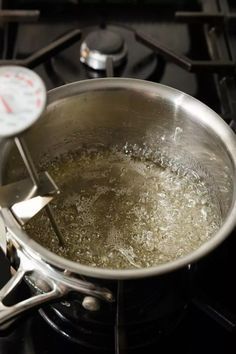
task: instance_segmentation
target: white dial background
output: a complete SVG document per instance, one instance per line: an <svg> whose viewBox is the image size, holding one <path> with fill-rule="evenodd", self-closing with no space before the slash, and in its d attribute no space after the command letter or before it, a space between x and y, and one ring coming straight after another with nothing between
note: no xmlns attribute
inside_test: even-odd
<svg viewBox="0 0 236 354"><path fill-rule="evenodd" d="M7 67L0 67L0 137L8 137L17 135L25 130L35 123L44 111L46 104L46 89L44 84L40 77L34 72L23 67L13 66L9 66Z"/></svg>

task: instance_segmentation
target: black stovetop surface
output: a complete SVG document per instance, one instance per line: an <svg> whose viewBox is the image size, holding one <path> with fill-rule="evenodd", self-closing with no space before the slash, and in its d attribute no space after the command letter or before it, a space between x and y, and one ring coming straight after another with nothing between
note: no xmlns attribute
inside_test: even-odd
<svg viewBox="0 0 236 354"><path fill-rule="evenodd" d="M25 58L44 47L70 30L81 28L82 39L51 58L47 57L44 63L39 65L30 65L43 77L48 89L77 80L89 79L93 77L106 76L105 72L99 73L87 70L79 61L80 42L91 29L106 25L125 32L129 38L130 57L121 71L115 71L115 76L139 77L171 86L198 98L220 114L229 124L236 117L235 72L226 68L221 71L210 72L206 68L199 70L193 67L193 72L189 72L165 55L157 55L139 43L135 42L134 31L139 31L161 43L179 55L184 55L193 60L219 60L223 63L235 60L236 50L236 39L233 1L214 0L204 1L154 1L145 6L145 1L131 1L127 4L115 4L111 1L95 1L93 5L88 1L64 1L28 1L3 2L3 8L39 9L41 14L38 21L30 23L22 22L18 25L14 23L2 25L0 33L1 41L2 60L20 59ZM163 336L152 346L134 353L167 353L180 352L184 354L192 354L201 352L228 353L236 353L236 292L234 283L236 264L236 240L234 232L217 250L198 263L195 267L193 299L186 310L182 320L175 330L167 336ZM84 349L72 343L49 326L35 310L20 319L9 329L0 333L0 354L21 354L73 353L87 353ZM195 21L187 19L178 22L175 17L175 11L193 12L197 14L204 11L213 15L203 22L201 16L195 16ZM0 261L0 280L3 285L9 274L7 262L1 254ZM15 296L20 297L28 291L24 283Z"/></svg>

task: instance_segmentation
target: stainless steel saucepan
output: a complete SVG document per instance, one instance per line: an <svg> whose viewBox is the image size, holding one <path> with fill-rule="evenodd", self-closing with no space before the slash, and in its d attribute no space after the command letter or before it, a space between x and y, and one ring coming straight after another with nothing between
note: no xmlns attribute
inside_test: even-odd
<svg viewBox="0 0 236 354"><path fill-rule="evenodd" d="M45 156L49 159L67 151L98 144L104 146L132 144L143 145L152 149L167 149L170 154L184 160L185 155L191 154L210 175L210 180L217 188L223 220L222 225L216 234L199 248L190 254L171 262L144 269L120 270L101 269L82 265L53 254L30 238L17 222L9 208L1 206L0 233L0 243L12 263L12 278L0 292L0 325L7 325L17 316L27 309L51 301L55 301L71 292L81 293L87 300L87 304L94 305L93 299L100 299L106 303L114 300L111 283L121 279L138 279L153 276L159 277L195 262L218 246L230 233L236 224L236 139L234 134L224 121L213 111L205 105L192 97L172 88L149 82L131 79L109 78L78 82L60 87L49 92L48 97L48 105L45 115L24 136L35 162ZM21 168L9 141L0 141L0 181L7 185L6 175L9 170L20 175ZM23 278L31 285L32 297L8 307L4 302L7 295L16 287ZM177 140L176 131L179 135Z"/></svg>

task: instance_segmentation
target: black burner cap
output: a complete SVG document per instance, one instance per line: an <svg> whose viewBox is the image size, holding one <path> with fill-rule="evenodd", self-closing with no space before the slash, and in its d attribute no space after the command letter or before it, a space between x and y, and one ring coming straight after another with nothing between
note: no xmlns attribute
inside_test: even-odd
<svg viewBox="0 0 236 354"><path fill-rule="evenodd" d="M88 34L88 35L85 40L87 45L90 50L95 50L102 54L105 54L109 55L118 53L122 51L124 45L124 41L122 37L119 34L107 29L99 29Z"/></svg>

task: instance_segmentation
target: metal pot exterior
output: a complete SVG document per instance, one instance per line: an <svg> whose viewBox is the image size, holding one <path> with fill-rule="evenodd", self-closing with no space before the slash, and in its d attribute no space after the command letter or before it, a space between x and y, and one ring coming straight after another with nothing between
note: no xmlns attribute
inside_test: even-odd
<svg viewBox="0 0 236 354"><path fill-rule="evenodd" d="M111 78L85 81L63 86L49 92L47 110L42 119L24 136L27 142L35 161L39 161L42 156L53 157L68 150L81 146L85 148L95 144L123 146L127 142L140 145L145 143L150 149L155 148L157 144L177 156L184 156L185 151L190 152L207 169L211 171L213 179L219 188L222 212L224 221L220 229L212 239L190 254L174 261L145 269L125 270L111 270L88 267L62 258L50 252L31 239L18 225L9 211L2 209L2 216L7 229L8 242L13 242L16 248L39 265L45 273L46 277L50 272L53 284L58 285L61 290L57 296L62 296L71 289L69 285L71 279L80 279L85 277L100 284L112 282L121 279L125 280L159 276L176 270L198 260L216 247L230 234L236 223L235 177L236 165L236 140L234 134L224 121L212 110L192 97L174 89L161 85L139 80ZM2 165L17 170L17 160L13 158L8 161L6 153L1 153ZM6 142L0 142L0 151L6 151ZM175 139L176 129L182 132L180 139ZM221 188L226 182L228 187L227 194ZM61 279L64 286L60 288ZM214 159L209 158L214 155Z"/></svg>

